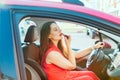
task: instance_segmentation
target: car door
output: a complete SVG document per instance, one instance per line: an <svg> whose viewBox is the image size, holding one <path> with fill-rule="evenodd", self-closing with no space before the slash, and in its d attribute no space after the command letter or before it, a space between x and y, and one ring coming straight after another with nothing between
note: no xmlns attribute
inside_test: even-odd
<svg viewBox="0 0 120 80"><path fill-rule="evenodd" d="M35 20L39 27L40 26L45 22L40 23L39 21L40 20L44 21L44 17L48 22L49 18L51 20L61 21L62 19L63 23L65 20L66 24L68 22L78 24L85 24L87 26L91 26L95 28L104 30L110 32L119 36L120 31L119 33L120 27L119 29L119 24L115 24L115 23L108 20L108 21L99 17L97 17L93 15L88 15L90 14L86 12L86 13L73 10L67 9L58 8L53 7L37 6L30 6L16 5L12 5L14 6L9 6L10 11L8 11L10 16L9 17L5 16L5 15L2 17L7 17L0 21L6 21L6 19L12 20L12 22L9 21L7 25L8 29L7 28L8 33L5 33L6 37L9 33L10 37L6 38L2 38L5 40L6 44L6 45L11 44L8 46L12 46L8 49L12 50L12 55L9 54L9 57L10 55L12 60L11 64L15 67L12 67L12 69L15 75L15 78L19 79L20 80L26 80L26 76L24 62L24 58L22 49L21 44L22 46L22 41L20 33L20 29L19 27L22 20L27 18L28 20ZM5 31L5 26L3 29L3 26L0 30L2 31L4 29ZM7 46L3 46L5 50L6 47ZM6 40L8 40L12 43L10 43ZM18 76L17 78L16 76L17 74ZM4 25L6 24L1 23ZM4 37L3 35L0 36ZM70 27L66 28L69 29L69 28ZM6 54L5 58L7 56ZM37 20L34 19L39 19ZM8 26L11 25L10 27ZM7 53L9 52L4 52ZM2 42L1 40L0 42ZM2 56L4 56L3 54ZM6 63L5 61L4 63ZM10 31L12 32L9 32ZM2 51L1 52L2 54Z"/></svg>

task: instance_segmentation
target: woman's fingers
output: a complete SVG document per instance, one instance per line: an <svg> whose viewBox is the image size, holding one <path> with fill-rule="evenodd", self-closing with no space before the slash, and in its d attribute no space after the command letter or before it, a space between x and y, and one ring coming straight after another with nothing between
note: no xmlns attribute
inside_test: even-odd
<svg viewBox="0 0 120 80"><path fill-rule="evenodd" d="M94 45L95 50L96 49L101 48L103 48L105 44L103 43L105 42L98 42L98 43Z"/></svg>
<svg viewBox="0 0 120 80"><path fill-rule="evenodd" d="M65 39L66 45L69 45L70 47L71 40L71 36L69 35L68 37L64 37Z"/></svg>

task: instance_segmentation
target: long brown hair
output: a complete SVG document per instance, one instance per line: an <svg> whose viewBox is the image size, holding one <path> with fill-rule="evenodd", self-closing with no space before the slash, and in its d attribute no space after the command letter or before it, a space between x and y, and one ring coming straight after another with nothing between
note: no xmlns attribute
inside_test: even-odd
<svg viewBox="0 0 120 80"><path fill-rule="evenodd" d="M49 44L53 43L52 42L48 37L50 33L51 30L50 25L53 23L57 23L53 21L49 21L49 22L44 23L40 32L40 56L39 54L40 59L40 63L41 63L43 56L44 56L47 49L49 45ZM58 43L58 47L63 53L64 51L63 50L63 46L62 41L61 39Z"/></svg>

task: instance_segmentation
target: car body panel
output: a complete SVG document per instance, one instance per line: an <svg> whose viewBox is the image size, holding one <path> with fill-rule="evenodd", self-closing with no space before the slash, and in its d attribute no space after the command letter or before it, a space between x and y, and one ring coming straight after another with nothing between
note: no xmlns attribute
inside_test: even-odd
<svg viewBox="0 0 120 80"><path fill-rule="evenodd" d="M11 0L7 0L9 1L1 2L1 4L5 5L3 4L12 5L16 5L31 6L35 6L44 7L59 8L63 9L72 10L76 12L84 13L85 14L94 15L94 16L102 18L106 20L106 19L110 21L114 22L118 24L120 24L120 19L113 17L115 16L105 14L104 12L104 14L101 12L94 10L88 9L78 5L73 5L75 4L71 5L66 3L62 3L58 2L59 3L53 2L39 1L32 1L34 0L29 1L25 0L26 1L21 1Z"/></svg>
<svg viewBox="0 0 120 80"><path fill-rule="evenodd" d="M21 46L19 29L18 28L19 23L24 17L31 16L46 18L50 18L55 19L65 20L74 22L81 23L92 26L99 29L103 29L104 30L112 33L115 35L120 36L120 19L110 15L97 11L85 8L82 6L77 5L73 5L65 3L46 2L38 1L28 1L24 2L20 1L9 0L5 2L0 2L0 11L1 11L0 14L0 66L2 70L6 70L4 71L2 71L6 74L11 76L17 80L26 80L26 76L25 74L23 56Z"/></svg>
<svg viewBox="0 0 120 80"><path fill-rule="evenodd" d="M113 32L115 31L117 31L118 34L119 32L119 34L116 35L119 35L120 34L120 33L119 31L118 31L120 28L118 24L119 24L119 22L117 22L117 24L114 24L112 20L112 22L109 22L109 18L108 20L105 20L101 18L94 16L88 15L89 13L86 14L85 12L85 14L83 13L71 10L62 9L58 8L43 7L38 8L40 7L26 6L21 6L23 7L19 6L9 6L7 7L12 9L16 11L15 12L19 10L20 12L22 8L24 11L28 11L30 12L32 11L33 12L33 11L37 11L37 13L40 13L35 15L38 16L36 15L40 16L38 15L47 16L52 15L52 17L56 18L57 17L62 19L62 18L66 19L65 18L70 20L73 21L71 20L76 20L78 22L82 22L82 23L90 21L89 22L89 23L87 24L92 25L94 24L91 22L96 21L96 25L93 25L96 27L100 29L105 29L105 28L101 26L105 26L109 28L110 29L110 28L112 25L112 28L115 27L113 28L115 29L111 29L112 30L115 30L113 31L112 32L115 34L117 33L115 32L115 33ZM102 23L100 28L98 25L97 27L98 24L99 21L99 24ZM113 21L118 21L120 20L117 20L119 18L117 18ZM67 17L64 17L64 13L65 15ZM111 18L113 18L112 15ZM105 25L103 25L104 22ZM105 30L107 30L110 31L107 29ZM29 10L31 10L30 11Z"/></svg>
<svg viewBox="0 0 120 80"><path fill-rule="evenodd" d="M3 72L6 72L4 74L12 76L13 78L17 78L15 67L16 67L15 64L16 64L14 60L15 56L14 58L15 54L14 55L15 52L14 41L13 37L12 28L10 25L12 25L11 22L10 17L12 16L8 16L6 15L10 15L10 11L8 10L1 10L2 12L0 14L0 20L1 18L0 23L0 46L1 44L0 49L0 63L3 63L1 64L0 65L0 67Z"/></svg>

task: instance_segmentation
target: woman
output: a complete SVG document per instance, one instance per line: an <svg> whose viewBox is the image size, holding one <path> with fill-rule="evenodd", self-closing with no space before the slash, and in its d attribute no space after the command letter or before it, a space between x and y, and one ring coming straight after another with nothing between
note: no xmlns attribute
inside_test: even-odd
<svg viewBox="0 0 120 80"><path fill-rule="evenodd" d="M76 68L76 60L74 59L78 58L88 55L92 50L94 48L99 48L104 46L100 44L102 43L100 42L95 45L94 46L82 51L75 55L72 51L71 46L70 48L71 36L68 36L68 38L63 36L62 32L58 25L53 21L54 22L50 21L52 22L46 22L43 26L41 30L41 34L40 43L41 43L40 50L40 54L41 64L48 77L49 80L100 80L93 72L89 71L71 71ZM63 40L61 39L64 37L66 45L66 47L64 47L64 45L62 43Z"/></svg>

